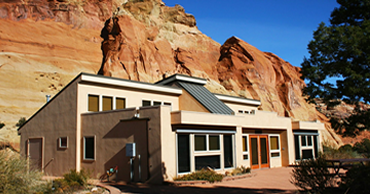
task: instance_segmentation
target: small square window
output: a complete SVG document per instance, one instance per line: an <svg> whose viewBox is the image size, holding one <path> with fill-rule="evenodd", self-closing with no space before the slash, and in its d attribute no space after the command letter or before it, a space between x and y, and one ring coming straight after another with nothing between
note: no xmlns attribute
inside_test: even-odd
<svg viewBox="0 0 370 194"><path fill-rule="evenodd" d="M206 136L204 135L195 135L195 151L205 151L207 150L206 145Z"/></svg>
<svg viewBox="0 0 370 194"><path fill-rule="evenodd" d="M244 154L243 157L244 160L248 160L248 154Z"/></svg>
<svg viewBox="0 0 370 194"><path fill-rule="evenodd" d="M145 100L142 101L142 105L143 107L147 106L151 106L151 101Z"/></svg>
<svg viewBox="0 0 370 194"><path fill-rule="evenodd" d="M218 135L209 135L209 150L220 150L220 136Z"/></svg>
<svg viewBox="0 0 370 194"><path fill-rule="evenodd" d="M68 146L68 138L66 137L60 137L58 141L58 147L61 148L67 148Z"/></svg>
<svg viewBox="0 0 370 194"><path fill-rule="evenodd" d="M125 98L116 98L116 107L117 111L119 109L125 109L126 107L126 105Z"/></svg>
<svg viewBox="0 0 370 194"><path fill-rule="evenodd" d="M103 96L103 111L105 111L112 110L113 108L113 98L111 97Z"/></svg>
<svg viewBox="0 0 370 194"><path fill-rule="evenodd" d="M162 105L162 102L158 101L154 101L153 103L153 107L154 106Z"/></svg>
<svg viewBox="0 0 370 194"><path fill-rule="evenodd" d="M97 112L99 111L99 96L97 95L88 95L88 111Z"/></svg>

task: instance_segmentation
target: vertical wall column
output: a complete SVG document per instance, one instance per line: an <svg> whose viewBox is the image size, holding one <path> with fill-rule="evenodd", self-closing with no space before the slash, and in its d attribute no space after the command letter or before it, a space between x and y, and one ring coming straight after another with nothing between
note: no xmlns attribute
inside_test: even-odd
<svg viewBox="0 0 370 194"><path fill-rule="evenodd" d="M242 133L242 128L241 126L237 126L236 128L235 141L235 158L236 160L235 167L241 166L243 163L243 150Z"/></svg>

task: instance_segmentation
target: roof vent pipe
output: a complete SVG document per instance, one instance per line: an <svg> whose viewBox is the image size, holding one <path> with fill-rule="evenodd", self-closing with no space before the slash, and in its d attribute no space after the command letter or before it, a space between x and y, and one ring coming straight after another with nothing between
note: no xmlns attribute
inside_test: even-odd
<svg viewBox="0 0 370 194"><path fill-rule="evenodd" d="M49 102L50 101L51 95L46 95L46 102Z"/></svg>

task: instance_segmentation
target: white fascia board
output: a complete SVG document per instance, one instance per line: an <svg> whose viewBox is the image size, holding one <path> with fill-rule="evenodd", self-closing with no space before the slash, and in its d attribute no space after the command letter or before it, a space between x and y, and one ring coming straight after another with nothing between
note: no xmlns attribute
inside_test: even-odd
<svg viewBox="0 0 370 194"><path fill-rule="evenodd" d="M118 79L113 79L109 77L95 76L90 75L82 74L81 79L81 81L84 81L94 83L105 84L114 86L118 86L132 88L136 89L152 91L157 92L161 92L179 95L183 94L182 93L182 89L178 88L174 88L163 86L151 84L137 82L129 81Z"/></svg>
<svg viewBox="0 0 370 194"><path fill-rule="evenodd" d="M260 101L247 99L241 98L230 96L219 95L215 94L215 95L219 100L224 101L239 103L251 105L255 105L257 106L261 105L261 102Z"/></svg>
<svg viewBox="0 0 370 194"><path fill-rule="evenodd" d="M179 75L174 75L174 76L166 80L158 82L158 85L164 85L171 82L176 81L182 81L194 83L199 84L205 85L208 82L204 79L200 78L196 78L187 76Z"/></svg>

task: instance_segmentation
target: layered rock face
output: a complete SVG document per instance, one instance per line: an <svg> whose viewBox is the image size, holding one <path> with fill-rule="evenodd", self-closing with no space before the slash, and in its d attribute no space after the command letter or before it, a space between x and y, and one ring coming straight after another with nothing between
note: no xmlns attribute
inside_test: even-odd
<svg viewBox="0 0 370 194"><path fill-rule="evenodd" d="M316 111L314 107L306 103L301 93L304 83L300 78L299 69L273 54L263 52L236 37L229 38L222 46L199 31L196 26L196 20L192 15L186 14L182 6L168 7L160 0L109 1L105 0L87 1L34 1L5 3L0 0L0 33L0 41L2 52L0 52L0 77L2 98L0 102L1 109L5 110L0 115L0 119L13 125L21 115L29 118L45 101L45 94L53 95L81 71L97 73L104 75L147 82L155 82L167 75L178 73L204 78L208 80L206 87L213 92L262 100L261 110L277 112L281 116L288 116L298 120L312 121L317 120L327 123L327 118ZM333 132L328 124L324 134L326 139L334 144L342 143ZM12 82L10 77L18 77L18 82Z"/></svg>

